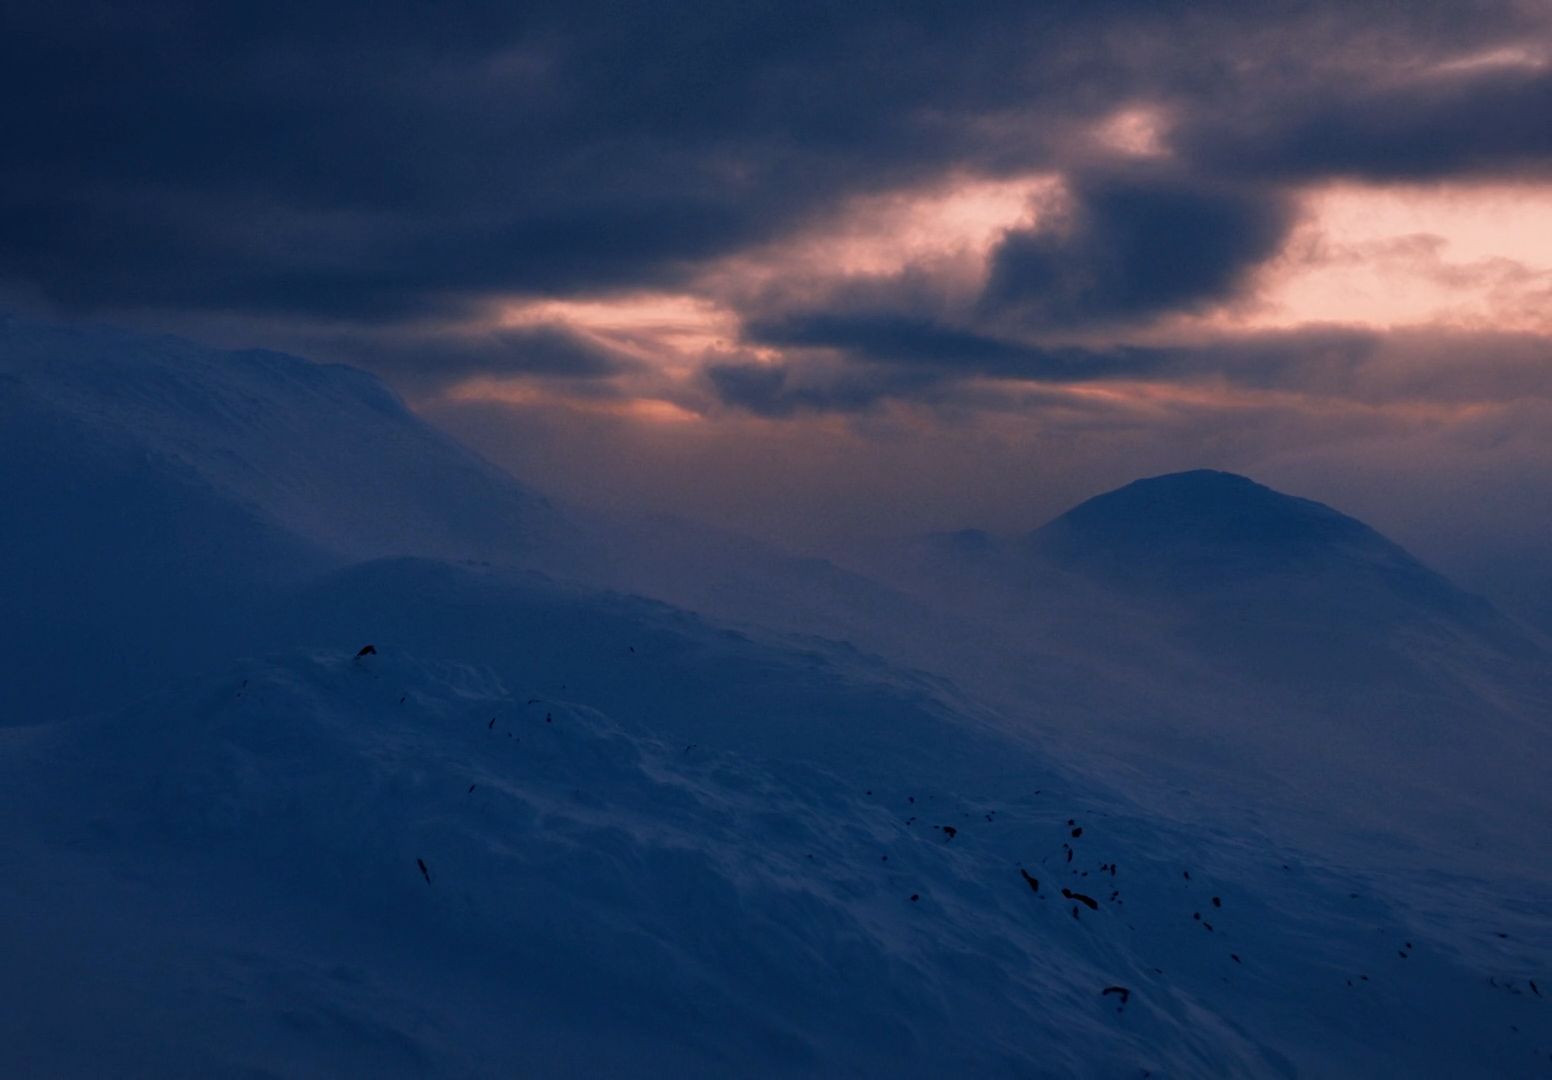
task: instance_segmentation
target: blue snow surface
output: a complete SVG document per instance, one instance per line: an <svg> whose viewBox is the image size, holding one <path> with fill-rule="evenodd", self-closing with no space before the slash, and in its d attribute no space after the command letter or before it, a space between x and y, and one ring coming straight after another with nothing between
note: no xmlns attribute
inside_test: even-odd
<svg viewBox="0 0 1552 1080"><path fill-rule="evenodd" d="M1552 857L1546 643L1339 512L1221 472L1154 478L1089 501L1030 538L963 533L878 576L680 530L613 530L532 492L421 422L368 375L294 358L0 319L0 558L0 1074L8 1076L709 1076L1308 1077L1552 1075ZM1272 664L1275 652L1314 649L1325 626L1365 663L1336 669L1323 695L1291 683L1321 659Z"/></svg>

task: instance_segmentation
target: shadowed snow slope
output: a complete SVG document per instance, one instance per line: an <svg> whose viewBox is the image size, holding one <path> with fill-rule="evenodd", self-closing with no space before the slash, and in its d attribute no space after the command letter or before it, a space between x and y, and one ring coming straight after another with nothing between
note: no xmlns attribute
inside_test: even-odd
<svg viewBox="0 0 1552 1080"><path fill-rule="evenodd" d="M48 406L74 424L73 437L84 443L117 440L157 467L177 470L273 524L325 548L358 557L398 554L519 560L568 535L561 517L548 502L416 418L380 381L360 371L270 352L216 350L169 338L145 338L109 330L61 328L0 317L0 378L6 378L6 398Z"/></svg>
<svg viewBox="0 0 1552 1080"><path fill-rule="evenodd" d="M717 715L688 708L625 720L477 665L417 660L387 644L373 656L299 654L249 662L108 719L6 733L1 808L34 828L7 841L7 1001L0 1030L12 1061L39 1075L100 1073L103 1061L143 1074L484 1074L1094 1075L1508 1075L1534 1072L1552 1047L1548 1007L1528 987L1547 948L1545 911L1497 912L1453 940L1409 916L1355 878L1261 843L1253 834L1192 830L1150 818L1020 746L979 731L910 687L848 682L826 667L780 669L787 710L767 711L762 692L731 693ZM685 646L758 673L759 650L685 630ZM859 755L819 724L785 723L802 702L870 747Z"/></svg>
<svg viewBox="0 0 1552 1080"><path fill-rule="evenodd" d="M54 717L106 706L160 684L171 671L234 655L232 640L272 589L351 559L393 554L488 560L533 565L576 547L572 527L545 501L419 421L378 381L360 372L272 353L220 351L168 338L146 338L108 330L60 328L0 317L0 521L0 552L10 576L0 600L0 651L18 662L0 686L0 724Z"/></svg>
<svg viewBox="0 0 1552 1080"><path fill-rule="evenodd" d="M1092 502L1033 538L962 537L938 556L951 590L902 574L889 587L830 565L652 524L624 534L655 547L645 565L422 424L368 376L271 354L217 352L170 340L0 322L0 552L7 574L0 629L0 1075L185 1076L755 1075L864 1076L1540 1075L1552 1066L1552 887L1541 790L1545 717L1523 674L1542 662L1533 640L1354 521L1234 477L1161 478ZM1333 667L1326 709L1263 655L1279 641L1312 650L1324 625L1377 666ZM739 628L678 606L598 587L638 582L739 620ZM1439 661L1409 714L1396 705L1421 657Z"/></svg>
<svg viewBox="0 0 1552 1080"><path fill-rule="evenodd" d="M335 557L267 520L253 509L217 493L192 469L148 454L131 434L94 428L0 373L0 551L6 575L0 594L0 652L7 660L0 684L0 725L54 719L97 708L115 706L166 681L170 674L228 659L254 605L272 588L300 580L335 563Z"/></svg>
<svg viewBox="0 0 1552 1080"><path fill-rule="evenodd" d="M1282 494L1240 476L1203 470L1142 480L1088 501L1030 535L1005 540L972 531L926 538L897 558L891 580L987 630L973 654L945 648L942 669L1018 716L1021 702L1034 702L1032 722L1066 730L1140 765L1158 786L1235 788L1251 806L1324 830L1344 825L1430 846L1446 842L1464 858L1520 861L1552 844L1552 793L1543 778L1552 771L1552 663L1536 635L1460 589L1363 524L1320 504Z"/></svg>
<svg viewBox="0 0 1552 1080"><path fill-rule="evenodd" d="M1029 548L1058 568L1147 601L1161 601L1194 614L1204 635L1210 620L1223 632L1203 639L1215 647L1230 648L1260 621L1282 633L1303 632L1331 643L1317 658L1327 666L1350 643L1384 642L1388 630L1425 625L1470 638L1507 655L1526 655L1535 651L1526 636L1485 601L1465 593L1364 524L1319 503L1282 494L1238 475L1202 470L1143 480L1085 502L1030 536ZM1296 662L1313 640L1284 638L1280 654Z"/></svg>

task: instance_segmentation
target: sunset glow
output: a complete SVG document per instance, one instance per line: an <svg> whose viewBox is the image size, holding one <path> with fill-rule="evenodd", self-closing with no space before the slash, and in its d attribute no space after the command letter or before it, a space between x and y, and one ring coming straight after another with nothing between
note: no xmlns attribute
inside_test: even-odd
<svg viewBox="0 0 1552 1080"><path fill-rule="evenodd" d="M1345 184L1314 190L1301 199L1305 221L1290 237L1286 249L1264 272L1258 298L1262 303L1249 318L1249 325L1284 327L1314 322L1334 322L1381 328L1429 324L1535 332L1552 330L1552 185L1449 185L1364 187Z"/></svg>
<svg viewBox="0 0 1552 1080"><path fill-rule="evenodd" d="M1166 141L1169 123L1166 114L1157 108L1145 104L1125 108L1112 116L1097 129L1096 136L1101 145L1126 155L1144 158L1162 157L1169 152Z"/></svg>
<svg viewBox="0 0 1552 1080"><path fill-rule="evenodd" d="M574 301L550 300L503 305L495 325L502 327L562 326L643 361L657 364L669 371L678 370L684 362L707 350L728 347L738 338L737 315L707 298L684 294L632 294L632 295Z"/></svg>
<svg viewBox="0 0 1552 1080"><path fill-rule="evenodd" d="M896 3L588 0L439 3L7 0L0 37L0 1077L780 1078L1530 1077L1552 1060L1552 0Z"/></svg>
<svg viewBox="0 0 1552 1080"><path fill-rule="evenodd" d="M780 433L781 461L810 439L839 448L834 463L782 486L797 506L808 488L917 468L933 447L972 444L922 507L982 488L977 472L1037 458L1113 481L1137 453L1182 465L1328 460L1393 464L1360 430L1432 430L1434 463L1469 445L1518 475L1540 475L1552 448L1552 244L1552 27L1540 5L1507 2L1461 13L1437 5L1143 8L980 6L935 19L842 6L813 21L739 8L706 22L544 14L533 25L495 13L460 20L394 9L349 53L305 18L279 31L284 47L245 28L219 47L184 50L149 22L61 18L12 59L48 81L93 57L127 83L79 82L18 109L0 207L0 291L21 309L93 317L363 366L454 428L478 416L490 455L520 467L538 425L575 457L629 473L641 492L712 492L695 479ZM332 80L278 79L282 56L325 56ZM136 80L172 55L187 78ZM721 448L693 467L677 455L688 442ZM243 123L211 122L212 99Z"/></svg>
<svg viewBox="0 0 1552 1080"><path fill-rule="evenodd" d="M925 273L947 294L970 296L983 283L988 255L1007 230L1035 225L1042 212L1059 205L1063 195L1061 177L1039 174L1020 178L1000 179L955 176L929 188L878 192L855 197L822 214L792 234L767 245L714 264L702 278L702 287L714 294L743 298L774 292L786 296L814 295L854 279L882 279L909 271Z"/></svg>

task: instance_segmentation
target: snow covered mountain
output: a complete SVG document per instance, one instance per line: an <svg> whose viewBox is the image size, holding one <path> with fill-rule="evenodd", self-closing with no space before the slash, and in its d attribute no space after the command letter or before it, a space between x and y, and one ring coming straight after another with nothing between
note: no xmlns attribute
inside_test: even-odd
<svg viewBox="0 0 1552 1080"><path fill-rule="evenodd" d="M1245 634L1274 628L1286 641L1278 657L1262 657L1270 664L1317 660L1325 675L1350 645L1380 646L1400 627L1428 627L1467 637L1508 657L1533 657L1541 651L1533 636L1478 597L1466 593L1365 524L1321 504L1275 491L1244 477L1207 469L1144 479L1088 500L1028 535L1005 539L974 530L921 538L910 555L958 587L980 585L1021 606L1067 589L1092 604L1102 595L1135 611L1154 609L1169 614L1181 629L1190 625L1202 645L1232 652L1247 645ZM1344 646L1309 654L1317 639Z"/></svg>
<svg viewBox="0 0 1552 1080"><path fill-rule="evenodd" d="M1370 680L1386 665L1377 649L1408 630L1434 630L1512 657L1534 655L1537 650L1527 635L1482 599L1468 595L1366 525L1321 504L1283 494L1234 474L1202 470L1143 480L1089 500L1036 531L1027 540L1029 551L1058 569L1132 598L1182 614L1181 625L1198 644L1260 665L1262 675L1331 678L1336 667L1354 669ZM1427 672L1410 665L1400 674L1426 683Z"/></svg>
<svg viewBox="0 0 1552 1080"><path fill-rule="evenodd" d="M1206 1076L1541 1075L1552 1068L1552 874L1537 806L1536 704L1520 674L1539 664L1536 642L1365 531L1238 480L1185 480L1179 518L1124 497L1019 542L976 537L945 564L981 590L937 590L904 573L890 583L702 535L635 567L617 543L431 431L366 375L289 358L10 321L0 333L1 604L0 849L0 1070L9 1075L824 1075ZM1184 631L1245 594L1266 602L1315 586L1321 604L1334 589L1361 607L1352 634L1454 635L1479 698L1417 721L1426 755L1380 724L1354 744L1414 770L1384 800L1400 818L1341 823L1316 812L1293 830L1277 792L1230 782L1227 765L1278 769L1290 791L1330 767L1332 716L1316 741L1270 738L1323 715L1284 681L1221 665ZM1456 731L1519 755L1488 789L1511 813L1494 816ZM1188 585L1204 557L1231 562L1243 546L1243 583ZM1434 837L1438 808L1484 810L1476 836ZM1236 533L1259 504L1301 517L1261 537ZM1440 791L1439 758L1458 755L1460 791ZM631 581L701 612L619 590Z"/></svg>
<svg viewBox="0 0 1552 1080"><path fill-rule="evenodd" d="M59 327L0 318L0 484L9 496L0 505L0 549L14 578L0 599L0 651L17 661L0 688L0 725L113 705L163 682L169 674L242 653L256 604L278 589L354 560L387 555L415 555L539 566L577 551L575 531L556 508L415 418L379 381L356 370L258 351L229 352L98 328Z"/></svg>
<svg viewBox="0 0 1552 1080"><path fill-rule="evenodd" d="M165 337L148 338L100 328L60 327L11 318L0 320L0 377L6 378L11 408L48 407L59 422L76 425L70 435L87 448L111 439L126 444L162 473L174 472L267 521L321 547L353 557L406 554L456 558L520 560L566 534L558 512L549 503L418 419L378 379L357 370L260 350L220 351Z"/></svg>
<svg viewBox="0 0 1552 1080"><path fill-rule="evenodd" d="M720 715L668 712L628 721L475 665L425 660L386 646L373 655L299 653L247 661L106 720L5 733L0 809L8 823L4 1043L13 1066L36 1075L95 1074L109 1061L130 1073L229 1075L713 1074L820 1075L1320 1075L1530 1073L1549 1044L1546 1005L1529 986L1546 943L1544 912L1476 911L1468 936L1418 923L1366 880L1239 834L1196 832L1140 813L1123 799L951 714L920 691L844 680L822 665L779 672L786 698L813 711L809 723L791 723L758 692L730 695ZM758 649L733 641L707 658L759 667Z"/></svg>
<svg viewBox="0 0 1552 1080"><path fill-rule="evenodd" d="M1542 824L1552 812L1545 776L1552 767L1552 664L1544 641L1479 598L1467 594L1365 525L1320 504L1276 492L1243 477L1204 471L1146 479L1087 501L1028 536L1000 538L973 532L923 538L895 559L891 580L989 630L972 653L947 656L945 667L1016 715L1025 701L1038 720L1079 733L1075 743L1099 741L1166 786L1237 788L1245 808L1274 813L1304 835L1321 835L1340 825L1389 834L1403 847L1449 843L1463 857L1519 860L1552 840Z"/></svg>

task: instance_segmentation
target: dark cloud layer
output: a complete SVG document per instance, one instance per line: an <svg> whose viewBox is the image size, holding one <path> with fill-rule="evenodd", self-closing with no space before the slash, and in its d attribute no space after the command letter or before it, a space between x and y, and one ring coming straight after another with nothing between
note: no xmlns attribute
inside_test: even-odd
<svg viewBox="0 0 1552 1080"><path fill-rule="evenodd" d="M991 5L956 15L845 5L480 5L452 10L426 5L280 5L244 12L205 4L100 5L17 5L0 46L0 113L7 135L0 185L0 272L33 283L65 305L276 310L375 319L455 308L463 297L490 291L569 292L670 281L686 264L767 236L841 192L926 176L975 151L956 117L1001 104L1030 80L1004 68L1012 50L986 47L990 26L1029 23ZM1019 156L1040 154L1037 138Z"/></svg>
<svg viewBox="0 0 1552 1080"><path fill-rule="evenodd" d="M890 398L935 393L943 399L945 384L975 376L1051 385L1074 385L1143 378L1264 390L1285 389L1354 396L1377 388L1359 377L1369 363L1384 353L1387 337L1373 332L1329 328L1230 335L1208 342L1186 345L1049 346L969 333L930 321L896 317L818 315L755 328L766 343L829 351L852 360L852 364L812 364L806 372L785 364L723 363L708 367L712 387L724 404L769 416L811 412L863 412ZM1536 338L1459 335L1445 337L1452 347L1470 349L1485 357L1477 373L1490 381L1499 356L1518 371L1549 352ZM1441 376L1436 366L1412 368L1410 386L1422 388L1428 375ZM1431 334L1436 358L1443 344Z"/></svg>
<svg viewBox="0 0 1552 1080"><path fill-rule="evenodd" d="M933 319L890 313L880 314L822 311L747 325L746 334L755 342L776 346L838 350L868 360L973 372L1021 371L1029 367L1030 349L1017 343L946 325Z"/></svg>
<svg viewBox="0 0 1552 1080"><path fill-rule="evenodd" d="M1453 95L1429 86L1367 95L1361 112L1313 112L1248 132L1214 119L1224 97L1237 100L1269 74L1256 23L1226 4L1165 9L1145 4L471 4L452 9L415 3L214 5L165 2L10 4L0 57L6 163L0 190L0 270L35 282L63 302L318 310L368 317L438 305L471 289L570 290L658 280L684 262L750 242L844 191L889 186L957 163L1004 169L1052 159L1063 125L1150 93L1182 107L1216 160L1247 143L1267 169L1343 168L1357 151L1403 159L1429 141L1436 156L1481 154L1503 143L1546 157L1545 84L1483 83ZM1102 185L1091 192L1097 243L1112 219L1124 245L1151 197L1166 214L1242 233L1249 211L1194 211L1189 190L1152 194ZM1007 275L1042 281L1041 257L1014 247ZM1194 20L1170 42L1168 17L1190 11ZM1462 16L1461 43L1489 33ZM1438 30L1414 15L1425 48ZM1141 304L1154 294L1125 279ZM1492 32L1513 25L1505 8Z"/></svg>
<svg viewBox="0 0 1552 1080"><path fill-rule="evenodd" d="M1193 178L1107 175L1083 178L1072 185L1075 208L1057 224L1007 235L995 253L985 299L992 309L1011 309L1031 325L1059 327L1113 321L1190 308L1229 295L1246 272L1276 251L1293 216L1279 191L1247 191Z"/></svg>
<svg viewBox="0 0 1552 1080"><path fill-rule="evenodd" d="M855 413L867 410L888 397L917 396L942 381L937 373L901 371L878 368L851 368L816 378L812 372L801 376L786 364L716 363L706 366L705 374L717 398L724 404L766 418L783 418L805 413Z"/></svg>
<svg viewBox="0 0 1552 1080"><path fill-rule="evenodd" d="M798 314L744 310L746 340L792 351L780 367L713 362L705 378L722 401L773 417L811 409L864 409L882 397L930 394L964 373L1068 381L1191 368L1169 350L1059 348L1041 334L1118 327L1230 298L1284 240L1293 222L1290 187L1324 177L1415 178L1515 175L1552 169L1552 77L1535 65L1446 63L1497 47L1552 45L1546 9L1513 1L1393 5L1092 2L886 3L473 3L452 8L408 1L235 4L23 0L8 5L0 47L0 281L69 310L194 312L328 325L349 340L331 351L426 386L477 373L595 378L621 372L621 359L557 328L475 338L426 330L478 312L491 296L586 296L686 286L713 260L777 238L858 194L929 184L955 172L997 177L1045 170L1063 175L1072 201L1065 214L1003 238L974 309L940 314L858 311L841 295ZM1168 116L1163 160L1140 165L1093 143L1095 124L1140 101Z"/></svg>
<svg viewBox="0 0 1552 1080"><path fill-rule="evenodd" d="M322 346L325 351L337 354L359 365L381 371L401 385L417 394L435 392L474 376L509 378L514 376L597 380L631 371L638 363L560 326L541 325L471 334L397 333L370 340L349 337Z"/></svg>
<svg viewBox="0 0 1552 1080"><path fill-rule="evenodd" d="M1433 180L1445 177L1552 175L1552 100L1552 76L1542 67L1511 67L1507 70L1419 75L1396 85L1319 90L1292 102L1277 99L1260 103L1264 111L1244 109L1228 116L1203 117L1181 138L1183 149L1216 172L1286 180L1333 176L1380 180Z"/></svg>
<svg viewBox="0 0 1552 1080"><path fill-rule="evenodd" d="M722 404L771 417L809 412L865 412L894 397L954 401L949 386L968 377L982 376L1056 388L1133 379L1162 380L1168 384L1299 395L1311 410L1328 401L1366 408L1423 406L1470 411L1479 407L1505 408L1520 404L1552 405L1552 341L1535 334L1425 329L1386 332L1326 327L1228 334L1200 343L1162 346L1044 346L967 334L929 322L822 315L765 329L769 340L833 352L830 362L801 365L722 363L709 367L710 384ZM836 364L834 356L848 357L851 363Z"/></svg>

